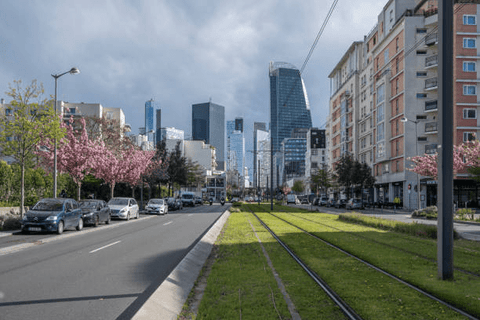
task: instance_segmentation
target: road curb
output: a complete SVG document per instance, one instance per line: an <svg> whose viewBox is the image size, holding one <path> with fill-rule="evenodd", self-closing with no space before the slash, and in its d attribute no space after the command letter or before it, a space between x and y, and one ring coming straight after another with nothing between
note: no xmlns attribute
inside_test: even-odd
<svg viewBox="0 0 480 320"><path fill-rule="evenodd" d="M189 294L193 287L203 266L211 251L215 242L230 214L227 209L217 221L194 247L168 276L146 302L137 312L132 319L137 320L164 319L177 319Z"/></svg>

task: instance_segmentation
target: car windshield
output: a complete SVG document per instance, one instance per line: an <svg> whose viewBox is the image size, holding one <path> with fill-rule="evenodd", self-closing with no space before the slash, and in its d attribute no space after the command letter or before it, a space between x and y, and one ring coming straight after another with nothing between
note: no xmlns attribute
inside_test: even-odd
<svg viewBox="0 0 480 320"><path fill-rule="evenodd" d="M80 201L79 204L80 208L96 208L97 204L97 202L95 201Z"/></svg>
<svg viewBox="0 0 480 320"><path fill-rule="evenodd" d="M157 204L162 205L164 203L163 199L151 199L148 204Z"/></svg>
<svg viewBox="0 0 480 320"><path fill-rule="evenodd" d="M193 195L189 194L186 194L182 195L182 198L187 199L192 199L193 197Z"/></svg>
<svg viewBox="0 0 480 320"><path fill-rule="evenodd" d="M57 200L44 200L40 201L34 206L32 210L37 211L62 211L63 209L63 202L61 202Z"/></svg>
<svg viewBox="0 0 480 320"><path fill-rule="evenodd" d="M126 205L124 206L128 205L128 199L111 199L108 203L108 205Z"/></svg>

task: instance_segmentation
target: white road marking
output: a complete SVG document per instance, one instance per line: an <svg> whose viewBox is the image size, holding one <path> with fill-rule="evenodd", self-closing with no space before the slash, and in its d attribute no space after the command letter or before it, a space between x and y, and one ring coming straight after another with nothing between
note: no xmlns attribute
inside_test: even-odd
<svg viewBox="0 0 480 320"><path fill-rule="evenodd" d="M170 224L174 221L169 221L169 222L162 224L165 226Z"/></svg>
<svg viewBox="0 0 480 320"><path fill-rule="evenodd" d="M190 214L187 216L192 216L194 214Z"/></svg>
<svg viewBox="0 0 480 320"><path fill-rule="evenodd" d="M101 250L114 245L121 242L122 241L118 241L113 243L112 243L104 246L100 248L90 251L89 253L93 253Z"/></svg>

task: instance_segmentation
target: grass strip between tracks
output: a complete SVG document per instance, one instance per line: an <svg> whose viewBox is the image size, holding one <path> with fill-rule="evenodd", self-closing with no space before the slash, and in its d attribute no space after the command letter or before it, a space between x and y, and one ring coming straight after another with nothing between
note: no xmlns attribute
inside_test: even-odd
<svg viewBox="0 0 480 320"><path fill-rule="evenodd" d="M428 261L410 253L370 241L363 237L369 237L373 239L382 239L390 245L408 250L415 250L416 245L424 250L427 246L430 251L434 247L431 240L414 237L408 235L389 232L360 225L355 225L341 221L334 215L315 213L304 211L304 214L280 212L274 213L323 239L324 239L365 260L434 295L456 306L477 317L480 317L480 278L456 272L454 281L442 281L437 278L437 269L435 261ZM318 260L321 254L317 253L310 257L313 248L309 246L318 247L314 244L314 240L302 240L306 237L298 237L298 229L286 226L274 218L264 213L262 216L276 226L282 234L282 240L286 241L297 253L306 257L323 272L322 261ZM443 317L443 313L439 314L434 313L434 307L429 312L426 304L412 301L404 306L414 310L415 303L420 310L424 310L419 314L427 314L434 318ZM334 229L301 219L296 216L303 216L321 221L336 228ZM474 254L469 257L471 266L480 265L480 260L477 253L474 249ZM344 269L339 265L336 273ZM462 245L457 251L465 250L464 246ZM394 289L396 297L400 291ZM326 276L330 278L329 272L325 271ZM337 229L348 231L351 233L342 232ZM406 240L413 240L410 244ZM382 290L379 286L378 293ZM357 233L360 237L352 233Z"/></svg>

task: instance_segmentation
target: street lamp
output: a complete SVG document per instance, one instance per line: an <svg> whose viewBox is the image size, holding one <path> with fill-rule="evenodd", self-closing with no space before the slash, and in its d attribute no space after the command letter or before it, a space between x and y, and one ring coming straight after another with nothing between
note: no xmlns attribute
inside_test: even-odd
<svg viewBox="0 0 480 320"><path fill-rule="evenodd" d="M406 123L409 121L414 123L415 125L415 129L416 145L415 143L416 149L416 154L418 157L418 141L417 126L419 122L418 120L413 120L405 118L407 117L402 117L400 121L404 123ZM417 172L417 201L418 209L421 209L421 200L420 189L421 191L420 184L420 176Z"/></svg>
<svg viewBox="0 0 480 320"><path fill-rule="evenodd" d="M55 106L55 115L57 115L57 79L64 75L68 73L73 74L77 74L81 72L75 66L68 71L63 73L57 74L52 74L52 78L53 76L55 80L55 98L54 102ZM55 137L54 142L54 181L53 194L53 198L57 198L57 140Z"/></svg>

